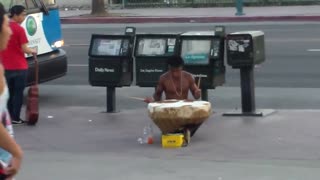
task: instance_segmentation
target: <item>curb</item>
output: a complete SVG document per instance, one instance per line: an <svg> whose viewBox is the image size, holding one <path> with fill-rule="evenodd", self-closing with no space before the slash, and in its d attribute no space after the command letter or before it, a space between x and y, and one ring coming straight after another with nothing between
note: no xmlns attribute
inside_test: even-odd
<svg viewBox="0 0 320 180"><path fill-rule="evenodd" d="M266 21L320 21L320 16L262 16L240 17L134 17L93 17L89 18L77 17L69 17L61 18L61 24L87 24L108 23L204 23L227 22L243 22Z"/></svg>

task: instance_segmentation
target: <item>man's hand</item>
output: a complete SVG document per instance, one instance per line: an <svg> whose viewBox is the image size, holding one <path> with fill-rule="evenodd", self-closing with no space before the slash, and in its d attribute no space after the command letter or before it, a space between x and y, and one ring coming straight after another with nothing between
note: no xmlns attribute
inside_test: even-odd
<svg viewBox="0 0 320 180"><path fill-rule="evenodd" d="M37 50L34 48L30 48L29 49L28 44L23 44L22 47L23 52L27 54L32 54L37 53Z"/></svg>
<svg viewBox="0 0 320 180"><path fill-rule="evenodd" d="M201 89L197 88L195 91L195 96L197 99L201 97Z"/></svg>
<svg viewBox="0 0 320 180"><path fill-rule="evenodd" d="M13 157L11 161L10 167L9 165L6 169L5 167L5 173L7 176L7 178L5 179L9 180L13 178L18 172L20 169L22 160L20 159L22 158Z"/></svg>
<svg viewBox="0 0 320 180"><path fill-rule="evenodd" d="M30 49L30 54L35 55L37 55L37 50L35 49Z"/></svg>
<svg viewBox="0 0 320 180"><path fill-rule="evenodd" d="M149 103L153 102L155 100L151 97L146 97L148 98L145 98L144 102Z"/></svg>

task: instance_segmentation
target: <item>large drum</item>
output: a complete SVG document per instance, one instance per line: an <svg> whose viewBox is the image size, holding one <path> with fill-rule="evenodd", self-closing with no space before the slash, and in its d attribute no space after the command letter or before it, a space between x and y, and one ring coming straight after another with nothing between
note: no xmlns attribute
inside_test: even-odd
<svg viewBox="0 0 320 180"><path fill-rule="evenodd" d="M199 127L211 114L211 106L210 102L204 101L195 101L173 100L165 100L160 102L148 103L148 110L149 116L159 128L163 134L173 133L182 129L189 126L195 126Z"/></svg>

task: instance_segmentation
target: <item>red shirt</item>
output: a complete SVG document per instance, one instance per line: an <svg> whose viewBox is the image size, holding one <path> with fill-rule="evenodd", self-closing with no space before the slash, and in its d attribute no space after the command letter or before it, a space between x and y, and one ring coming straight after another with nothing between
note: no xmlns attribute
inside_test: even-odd
<svg viewBox="0 0 320 180"><path fill-rule="evenodd" d="M22 45L28 43L28 41L25 30L17 23L13 21L10 21L10 27L12 31L12 34L8 43L6 50L2 51L0 55L2 60L2 64L3 64L5 70L24 70L28 69L28 64L24 53L22 49Z"/></svg>

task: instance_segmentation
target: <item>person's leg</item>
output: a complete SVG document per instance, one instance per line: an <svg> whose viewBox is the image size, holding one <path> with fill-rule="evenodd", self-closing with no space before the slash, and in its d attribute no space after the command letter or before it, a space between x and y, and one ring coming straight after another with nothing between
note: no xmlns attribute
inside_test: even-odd
<svg viewBox="0 0 320 180"><path fill-rule="evenodd" d="M198 129L202 124L201 122L200 124L196 124L192 125L189 126L190 134L191 138L193 136Z"/></svg>
<svg viewBox="0 0 320 180"><path fill-rule="evenodd" d="M192 137L198 129L202 124L203 123L198 123L200 124L190 124L184 127L187 128L190 132L190 136Z"/></svg>
<svg viewBox="0 0 320 180"><path fill-rule="evenodd" d="M14 88L14 72L12 71L7 71L6 69L5 74L5 76L7 84L7 85L9 92L9 97L7 106L9 113L12 119L13 113L13 104Z"/></svg>
<svg viewBox="0 0 320 180"><path fill-rule="evenodd" d="M17 71L17 75L14 78L14 83L13 81L14 86L14 90L13 88L14 93L13 100L12 98L13 104L13 123L17 124L18 123L20 124L24 122L20 119L20 115L23 102L23 93L26 86L27 75L27 71L25 70L19 70L21 71Z"/></svg>

